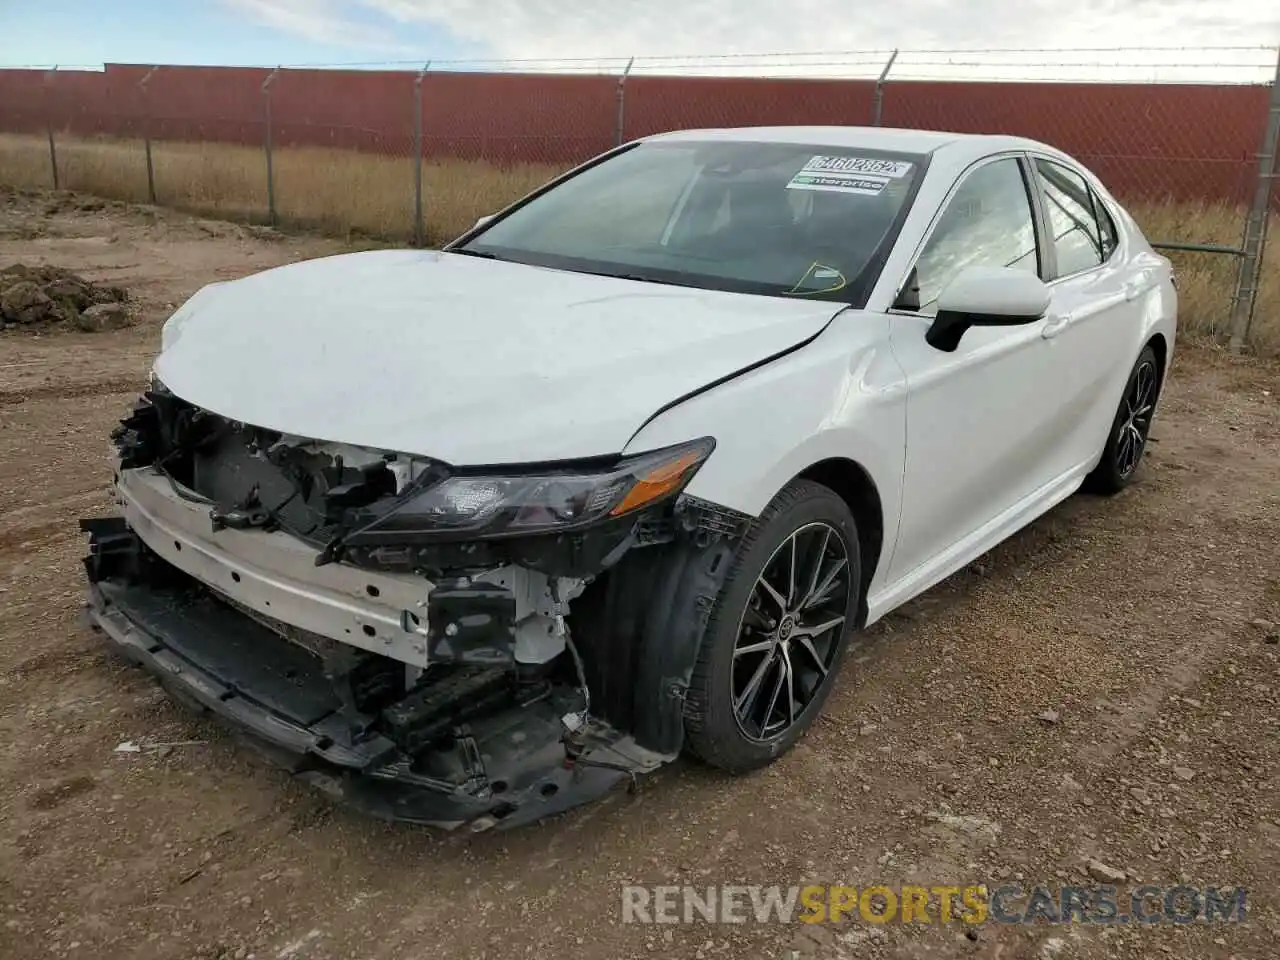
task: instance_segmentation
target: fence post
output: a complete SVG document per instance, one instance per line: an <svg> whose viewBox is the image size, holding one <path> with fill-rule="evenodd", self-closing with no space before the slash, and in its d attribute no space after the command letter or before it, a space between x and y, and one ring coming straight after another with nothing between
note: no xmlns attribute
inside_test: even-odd
<svg viewBox="0 0 1280 960"><path fill-rule="evenodd" d="M153 65L141 79L138 84L143 104L144 142L147 178L148 196L148 202L153 205L157 202L155 186L151 134L151 114L149 105L148 82L160 67Z"/></svg>
<svg viewBox="0 0 1280 960"><path fill-rule="evenodd" d="M619 78L616 91L616 112L615 135L615 145L620 146L624 141L625 111L625 88L627 79L633 67L636 58L631 57L627 63Z"/></svg>
<svg viewBox="0 0 1280 960"><path fill-rule="evenodd" d="M45 107L47 136L52 176L52 184L54 191L60 188L54 129L53 108L53 93L56 74L58 68L55 64L46 75L45 82Z"/></svg>
<svg viewBox="0 0 1280 960"><path fill-rule="evenodd" d="M422 89L425 76L430 68L431 62L427 61L415 79L414 92L414 232L414 244L419 247L424 246L425 229L423 209L422 174L423 166L423 96Z"/></svg>
<svg viewBox="0 0 1280 960"><path fill-rule="evenodd" d="M267 181L267 194L269 223L274 227L277 223L273 162L271 101L270 86L281 69L278 65L266 78L261 86L261 90L264 100L265 135L264 139Z"/></svg>
<svg viewBox="0 0 1280 960"><path fill-rule="evenodd" d="M898 49L894 49L889 57L876 82L873 99L873 108L872 125L877 127L881 125L884 92L884 88L889 74L898 55Z"/></svg>
<svg viewBox="0 0 1280 960"><path fill-rule="evenodd" d="M1259 151L1257 181L1254 196L1246 220L1241 259L1233 304L1229 349L1233 352L1241 352L1246 344L1255 308L1262 268L1273 188L1277 175L1277 154L1280 147L1280 48L1278 48L1276 71L1272 81L1267 119Z"/></svg>

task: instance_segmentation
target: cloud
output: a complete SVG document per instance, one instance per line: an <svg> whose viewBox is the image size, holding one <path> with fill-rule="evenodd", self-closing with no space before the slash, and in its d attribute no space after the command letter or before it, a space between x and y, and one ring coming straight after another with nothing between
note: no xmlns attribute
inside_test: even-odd
<svg viewBox="0 0 1280 960"><path fill-rule="evenodd" d="M491 60L582 61L581 69L618 69L632 56L638 57L637 70L653 72L788 73L875 76L890 48L903 49L894 76L1012 79L1269 80L1275 55L1257 46L1280 43L1280 9L1274 0L1235 0L1230 4L1212 4L1205 0L1033 0L906 0L854 5L825 0L612 0L593 3L581 0L223 0L258 22L319 43L376 51L387 57L446 60L468 50ZM709 59L719 56L817 50L846 52L812 57ZM1205 50L1206 46L1254 46L1251 51ZM1131 48L1166 47L1158 55ZM1075 48L1069 56L1048 48ZM1131 49L1088 49L1124 45Z"/></svg>
<svg viewBox="0 0 1280 960"><path fill-rule="evenodd" d="M395 40L394 33L384 27L363 22L351 16L360 12L357 8L331 0L223 0L226 5L253 21L287 34L322 44L369 50L388 54L409 53L409 49Z"/></svg>
<svg viewBox="0 0 1280 960"><path fill-rule="evenodd" d="M700 0L695 4L673 0L619 0L591 3L580 0L355 0L362 6L403 23L428 23L447 29L453 36L487 46L497 58L616 57L800 50L935 49L966 49L1174 45L1203 46L1280 42L1280 11L1273 0L1241 0L1215 5L1203 0L1080 0L1068 5L1059 0L900 0L877 4L845 4L822 0Z"/></svg>

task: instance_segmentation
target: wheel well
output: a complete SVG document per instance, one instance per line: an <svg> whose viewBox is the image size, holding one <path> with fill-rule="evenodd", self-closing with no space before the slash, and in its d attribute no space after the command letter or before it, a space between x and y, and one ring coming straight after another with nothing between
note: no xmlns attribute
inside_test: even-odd
<svg viewBox="0 0 1280 960"><path fill-rule="evenodd" d="M861 585L860 620L866 621L866 592L879 562L883 544L884 528L883 509L877 488L864 468L853 460L835 458L816 463L801 473L800 477L826 486L842 498L849 507L857 524L861 562Z"/></svg>
<svg viewBox="0 0 1280 960"><path fill-rule="evenodd" d="M1163 386L1167 362L1168 350L1167 342L1162 334L1156 333L1148 342L1156 356L1158 368L1158 382L1161 387Z"/></svg>

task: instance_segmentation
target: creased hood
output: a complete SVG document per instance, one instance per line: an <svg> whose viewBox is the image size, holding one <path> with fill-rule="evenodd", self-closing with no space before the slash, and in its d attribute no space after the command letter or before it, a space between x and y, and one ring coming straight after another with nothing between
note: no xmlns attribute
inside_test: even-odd
<svg viewBox="0 0 1280 960"><path fill-rule="evenodd" d="M432 457L460 466L562 460L620 452L642 423L667 403L794 346L821 331L839 305L691 289L570 273L451 254L410 251L377 251L307 261L206 288L181 307L166 326L155 373L177 396L232 419L294 435Z"/></svg>

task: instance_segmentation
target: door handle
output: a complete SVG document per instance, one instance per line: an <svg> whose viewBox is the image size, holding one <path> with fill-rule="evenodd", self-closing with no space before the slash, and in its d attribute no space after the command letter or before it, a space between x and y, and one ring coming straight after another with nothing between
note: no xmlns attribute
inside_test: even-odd
<svg viewBox="0 0 1280 960"><path fill-rule="evenodd" d="M1073 314L1069 313L1049 315L1042 331L1042 337L1045 339L1052 339L1060 334L1073 321Z"/></svg>

